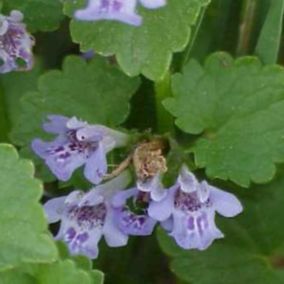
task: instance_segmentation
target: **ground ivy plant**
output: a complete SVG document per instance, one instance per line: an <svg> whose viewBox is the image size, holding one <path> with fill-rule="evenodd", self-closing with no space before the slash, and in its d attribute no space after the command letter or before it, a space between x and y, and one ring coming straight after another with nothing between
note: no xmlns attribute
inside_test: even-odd
<svg viewBox="0 0 284 284"><path fill-rule="evenodd" d="M161 283L178 284L284 284L284 232L282 218L284 211L284 113L283 24L284 0L13 0L0 0L0 252L0 284L104 284L157 284Z"/></svg>

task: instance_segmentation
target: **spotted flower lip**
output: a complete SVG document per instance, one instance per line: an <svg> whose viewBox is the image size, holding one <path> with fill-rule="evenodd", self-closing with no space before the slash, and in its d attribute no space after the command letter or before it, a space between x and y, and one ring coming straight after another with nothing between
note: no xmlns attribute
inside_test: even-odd
<svg viewBox="0 0 284 284"><path fill-rule="evenodd" d="M25 24L22 22L24 17L22 13L18 11L14 10L7 16L0 15L0 73L7 73L13 71L24 71L32 69L33 65L33 56L32 49L35 43L34 38L27 32Z"/></svg>
<svg viewBox="0 0 284 284"><path fill-rule="evenodd" d="M91 21L102 20L114 20L126 23L135 26L141 25L142 21L142 17L136 13L137 0L89 0L86 9L77 10L75 13L75 18L79 20ZM155 9L164 6L167 2L164 0L138 0L144 7L151 9Z"/></svg>
<svg viewBox="0 0 284 284"><path fill-rule="evenodd" d="M35 153L42 158L53 173L59 180L67 181L75 170L85 164L84 174L87 179L94 184L99 184L104 176L107 172L107 161L106 156L108 152L114 148L123 146L127 143L128 137L127 135L122 133L100 125L91 125L74 117L70 119L64 116L56 115L49 115L48 117L49 121L43 124L43 129L47 132L58 135L53 142L45 142L40 139L34 139L32 142L32 148Z"/></svg>
<svg viewBox="0 0 284 284"><path fill-rule="evenodd" d="M119 192L113 196L112 201L112 205L115 211L114 220L118 227L124 234L136 236L144 236L151 235L157 222L157 221L152 218L148 215L147 207L139 210L142 212L137 213L133 212L126 203L131 199L135 203L139 202L148 203L150 197L148 193L144 193L140 192L137 188L132 188L127 190Z"/></svg>
<svg viewBox="0 0 284 284"><path fill-rule="evenodd" d="M219 189L208 184L206 181L198 182L194 175L183 165L176 184L167 191L167 196L159 202L151 201L148 211L151 217L161 222L161 225L168 231L170 236L174 238L178 245L185 249L196 249L203 250L209 247L215 239L224 238L223 233L215 226L215 212L227 217L233 217L242 212L243 208L239 200L232 194Z"/></svg>
<svg viewBox="0 0 284 284"><path fill-rule="evenodd" d="M86 194L78 190L71 193L67 196L50 199L44 206L45 212L50 224L61 221L59 232L54 239L62 240L67 244L71 254L76 255L81 254L93 259L98 256L98 244L103 235L109 247L117 247L126 245L128 240L128 236L118 229L114 221L114 216L115 212L110 203L111 196L115 191L125 188L128 182L128 175L124 173L112 181L96 187Z"/></svg>

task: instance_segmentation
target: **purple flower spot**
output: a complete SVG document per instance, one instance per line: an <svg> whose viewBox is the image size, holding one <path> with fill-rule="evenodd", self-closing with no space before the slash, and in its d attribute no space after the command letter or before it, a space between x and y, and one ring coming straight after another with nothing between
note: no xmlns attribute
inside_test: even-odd
<svg viewBox="0 0 284 284"><path fill-rule="evenodd" d="M118 12L119 11L120 11L122 7L122 3L119 1L115 0L113 3L113 10Z"/></svg>
<svg viewBox="0 0 284 284"><path fill-rule="evenodd" d="M66 241L69 242L73 240L76 235L76 232L74 228L73 227L69 227L71 228L68 228L65 234Z"/></svg>
<svg viewBox="0 0 284 284"><path fill-rule="evenodd" d="M62 146L60 146L53 151L56 152L56 153L64 151L64 147Z"/></svg>
<svg viewBox="0 0 284 284"><path fill-rule="evenodd" d="M194 230L195 229L194 220L194 219L191 215L188 219L188 229L190 230Z"/></svg>
<svg viewBox="0 0 284 284"><path fill-rule="evenodd" d="M66 152L59 155L60 160L61 159L66 159L70 157L72 155L68 152Z"/></svg>
<svg viewBox="0 0 284 284"><path fill-rule="evenodd" d="M83 243L87 241L89 237L89 236L87 232L83 232L85 233L78 234L77 238L76 239L79 243Z"/></svg>
<svg viewBox="0 0 284 284"><path fill-rule="evenodd" d="M75 206L70 209L69 214L70 218L71 218L75 219L79 226L87 229L91 229L97 226L102 226L104 223L106 216L107 209L105 205L102 203L101 204L94 206L83 206L81 207Z"/></svg>
<svg viewBox="0 0 284 284"><path fill-rule="evenodd" d="M211 205L210 199L208 198L205 202L201 202L198 196L196 190L195 192L187 193L183 192L182 190L178 189L175 195L175 199L174 201L175 207L185 212L195 212L199 210L204 207L210 207Z"/></svg>

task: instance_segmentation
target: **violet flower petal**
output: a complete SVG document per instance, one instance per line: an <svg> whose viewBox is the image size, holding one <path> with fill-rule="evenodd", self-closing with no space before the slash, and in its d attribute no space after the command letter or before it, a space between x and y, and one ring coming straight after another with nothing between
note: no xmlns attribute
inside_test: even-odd
<svg viewBox="0 0 284 284"><path fill-rule="evenodd" d="M85 177L94 184L98 184L100 183L107 172L107 163L106 154L103 147L102 143L99 143L97 148L91 155L87 160L86 163L85 167L84 172Z"/></svg>

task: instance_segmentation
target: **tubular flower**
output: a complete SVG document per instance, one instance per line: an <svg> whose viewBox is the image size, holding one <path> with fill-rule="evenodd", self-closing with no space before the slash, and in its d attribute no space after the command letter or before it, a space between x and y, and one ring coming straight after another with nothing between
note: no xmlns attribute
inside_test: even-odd
<svg viewBox="0 0 284 284"><path fill-rule="evenodd" d="M147 208L149 203L150 197L148 193L144 193L140 191L136 188L132 188L124 191L119 192L115 194L112 200L112 205L115 210L115 222L120 230L125 234L129 235L144 236L152 234L153 230L157 221L150 217L148 214ZM130 203L127 202L130 201Z"/></svg>
<svg viewBox="0 0 284 284"><path fill-rule="evenodd" d="M27 32L25 24L22 23L23 19L23 14L18 11L12 11L9 16L0 15L0 73L7 73L13 71L30 70L33 65L33 57L32 48L34 44L34 38Z"/></svg>
<svg viewBox="0 0 284 284"><path fill-rule="evenodd" d="M148 212L151 217L161 222L162 225L176 241L178 245L185 249L196 249L203 250L209 247L215 239L224 238L223 233L216 227L215 220L215 212L227 217L233 217L241 213L243 209L241 204L237 198L232 194L221 190L208 184L205 180L199 183L193 174L184 166L183 167L176 184L168 190L167 195L161 202L151 202Z"/></svg>
<svg viewBox="0 0 284 284"><path fill-rule="evenodd" d="M48 117L50 122L44 123L43 128L46 132L52 133L58 135L54 141L50 142L45 142L39 139L32 140L32 150L45 161L47 165L57 178L64 181L68 180L71 176L75 169L85 165L84 174L87 179L94 184L99 184L107 171L107 163L106 154L115 147L123 146L127 141L127 135L100 125L90 125L85 122L81 121L74 117L70 119L64 116L50 115Z"/></svg>
<svg viewBox="0 0 284 284"><path fill-rule="evenodd" d="M137 26L141 25L142 21L142 17L136 13L137 0L89 0L86 9L76 10L75 17L79 20L93 21L98 20L115 20L126 23L132 25ZM140 0L141 4L146 8L153 9L161 7L166 4L165 0Z"/></svg>
<svg viewBox="0 0 284 284"><path fill-rule="evenodd" d="M98 255L98 244L103 235L109 247L117 247L126 245L128 240L128 236L118 229L118 228L114 222L114 211L110 202L111 196L115 190L119 190L123 187L127 179L125 175L123 174L112 181L97 187L86 194L80 191L75 191L67 196L55 198L48 201L44 206L49 223L53 223L61 221L59 232L55 238L58 240L62 240L67 244L71 254L77 255L82 254L92 259L96 258Z"/></svg>

